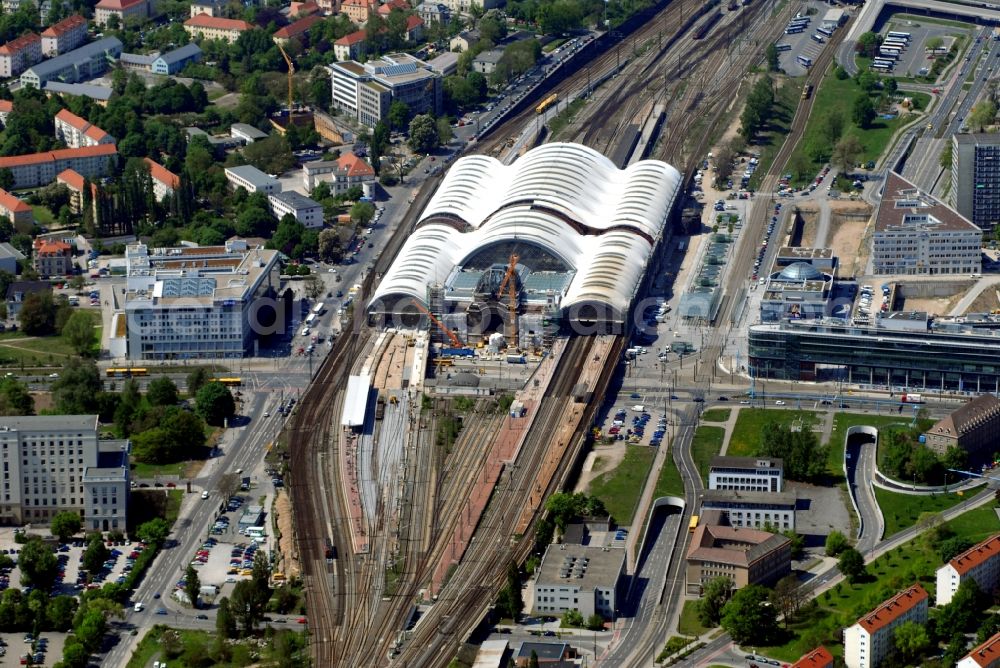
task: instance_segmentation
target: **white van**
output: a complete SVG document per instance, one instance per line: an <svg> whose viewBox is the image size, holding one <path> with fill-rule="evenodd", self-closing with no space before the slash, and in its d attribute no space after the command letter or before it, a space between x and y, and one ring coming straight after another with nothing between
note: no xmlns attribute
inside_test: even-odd
<svg viewBox="0 0 1000 668"><path fill-rule="evenodd" d="M141 612L143 609L143 603L141 602L136 602L134 606L134 611L137 612Z"/></svg>
<svg viewBox="0 0 1000 668"><path fill-rule="evenodd" d="M635 412L639 412L640 413L645 411L645 409L644 405L633 405L635 406L631 406L631 410Z"/></svg>

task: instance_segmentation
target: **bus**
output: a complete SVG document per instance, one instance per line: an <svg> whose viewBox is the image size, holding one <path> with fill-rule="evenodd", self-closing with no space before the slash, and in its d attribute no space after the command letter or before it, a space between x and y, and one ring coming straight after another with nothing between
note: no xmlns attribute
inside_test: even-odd
<svg viewBox="0 0 1000 668"><path fill-rule="evenodd" d="M536 113L541 114L545 112L548 107L555 103L558 99L558 94L553 93L536 106Z"/></svg>
<svg viewBox="0 0 1000 668"><path fill-rule="evenodd" d="M891 64L875 62L870 66L872 70L887 72L891 71L893 69Z"/></svg>
<svg viewBox="0 0 1000 668"><path fill-rule="evenodd" d="M694 533L698 525L699 521L699 516L693 515L690 520L689 525L689 533Z"/></svg>
<svg viewBox="0 0 1000 668"><path fill-rule="evenodd" d="M148 375L148 369L144 368L131 367L129 368L108 368L106 372L107 377L112 378L139 377Z"/></svg>
<svg viewBox="0 0 1000 668"><path fill-rule="evenodd" d="M791 51L792 47L790 44L776 44L776 50L779 52Z"/></svg>
<svg viewBox="0 0 1000 668"><path fill-rule="evenodd" d="M813 63L812 59L802 55L798 55L797 58L798 63L807 68L812 67Z"/></svg>
<svg viewBox="0 0 1000 668"><path fill-rule="evenodd" d="M876 57L878 58L873 59L873 64L878 64L885 65L891 67L895 66L895 61L887 58Z"/></svg>
<svg viewBox="0 0 1000 668"><path fill-rule="evenodd" d="M213 382L218 382L228 387L239 387L243 384L241 378L237 377L219 377L210 379Z"/></svg>
<svg viewBox="0 0 1000 668"><path fill-rule="evenodd" d="M816 29L818 33L820 33L830 38L833 34L833 30L821 26Z"/></svg>
<svg viewBox="0 0 1000 668"><path fill-rule="evenodd" d="M326 311L324 302L320 301L315 304L311 310L311 313L317 316L321 315Z"/></svg>
<svg viewBox="0 0 1000 668"><path fill-rule="evenodd" d="M897 53L883 51L879 53L878 59L883 60L887 60L894 61L898 60L901 56Z"/></svg>
<svg viewBox="0 0 1000 668"><path fill-rule="evenodd" d="M893 39L902 41L907 42L910 40L910 33L891 31L887 33L887 38L891 40Z"/></svg>
<svg viewBox="0 0 1000 668"><path fill-rule="evenodd" d="M307 326L311 326L315 323L317 316L315 313L310 313L303 322Z"/></svg>
<svg viewBox="0 0 1000 668"><path fill-rule="evenodd" d="M905 50L909 46L905 43L896 41L887 41L880 44L880 48L890 48L897 49L901 51Z"/></svg>
<svg viewBox="0 0 1000 668"><path fill-rule="evenodd" d="M816 34L812 34L811 37L812 40L820 44L825 44L825 42L824 38L820 35Z"/></svg>
<svg viewBox="0 0 1000 668"><path fill-rule="evenodd" d="M789 27L785 29L785 34L789 35L798 34L804 32L805 28L803 27Z"/></svg>

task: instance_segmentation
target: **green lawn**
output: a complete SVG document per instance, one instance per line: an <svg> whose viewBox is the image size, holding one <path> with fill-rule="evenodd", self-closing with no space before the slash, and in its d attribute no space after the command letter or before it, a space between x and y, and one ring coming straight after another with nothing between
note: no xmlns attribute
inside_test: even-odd
<svg viewBox="0 0 1000 668"><path fill-rule="evenodd" d="M160 476L182 476L187 468L188 462L184 461L170 464L150 464L133 460L131 464L131 477L134 479L151 479Z"/></svg>
<svg viewBox="0 0 1000 668"><path fill-rule="evenodd" d="M47 206L41 205L32 205L33 215L39 225L49 227L53 225L56 219L52 211Z"/></svg>
<svg viewBox="0 0 1000 668"><path fill-rule="evenodd" d="M211 665L215 668L235 668L254 664L271 665L301 665L308 660L303 653L307 651L306 633L280 630L276 634L291 634L290 642L276 642L274 637L261 644L246 641L227 643L228 651L217 654L216 633L198 630L172 629L158 624L149 631L135 649L126 668L148 668L155 659L169 659L170 668L192 668L196 666ZM178 653L169 657L165 655L167 646ZM172 634L176 636L173 640L166 641L163 634ZM281 652L288 652L282 657Z"/></svg>
<svg viewBox="0 0 1000 668"><path fill-rule="evenodd" d="M751 408L743 408L740 412L734 427L727 450L727 456L754 456L760 440L760 436L766 426L772 423L787 425L800 422L803 428L808 429L819 422L818 414L810 411Z"/></svg>
<svg viewBox="0 0 1000 668"><path fill-rule="evenodd" d="M755 138L754 143L760 150L759 166L750 180L749 187L754 190L758 189L760 180L769 170L776 154L786 139L794 114L801 97L803 83L801 79L787 79L775 92L775 103L773 113L769 122Z"/></svg>
<svg viewBox="0 0 1000 668"><path fill-rule="evenodd" d="M875 488L875 496L885 520L885 531L884 538L888 538L905 529L915 524L922 513L927 512L941 512L957 504L969 496L978 493L978 488L974 491L966 491L961 495L957 493L948 493L925 496L914 496Z"/></svg>
<svg viewBox="0 0 1000 668"><path fill-rule="evenodd" d="M20 332L6 332L0 335L0 366L34 367L49 366L62 367L68 357L75 357L76 353L70 345L60 336L31 337Z"/></svg>
<svg viewBox="0 0 1000 668"><path fill-rule="evenodd" d="M837 639L842 628L849 626L858 618L901 589L917 581L933 596L935 591L935 571L941 564L940 558L921 536L906 543L868 565L869 579L865 582L850 585L845 582L819 597L814 611L801 615L790 625L788 635L780 645L757 648L760 653L785 661L794 662L805 653L822 643L836 656L843 656L843 643ZM959 536L963 536L974 542L979 542L1000 530L1000 523L992 503L965 513L946 524Z"/></svg>
<svg viewBox="0 0 1000 668"><path fill-rule="evenodd" d="M179 514L184 495L184 491L179 489L172 489L167 492L166 514L165 518L168 523L172 526L175 522Z"/></svg>
<svg viewBox="0 0 1000 668"><path fill-rule="evenodd" d="M546 44L542 49L544 53L550 53L560 46L566 42L566 38L559 38L551 41Z"/></svg>
<svg viewBox="0 0 1000 668"><path fill-rule="evenodd" d="M712 458L718 455L722 447L725 435L725 429L721 427L709 426L700 426L696 429L691 446L692 457L705 483L707 484L710 465Z"/></svg>
<svg viewBox="0 0 1000 668"><path fill-rule="evenodd" d="M706 422L726 422L731 417L731 409L725 408L715 408L704 411L701 417L701 421Z"/></svg>
<svg viewBox="0 0 1000 668"><path fill-rule="evenodd" d="M660 470L653 496L654 499L665 496L674 496L684 498L684 489L683 482L672 456L672 453L668 453Z"/></svg>
<svg viewBox="0 0 1000 668"><path fill-rule="evenodd" d="M702 625L698 617L698 600L685 600L683 607L678 623L678 632L688 636L699 636L711 629Z"/></svg>
<svg viewBox="0 0 1000 668"><path fill-rule="evenodd" d="M633 515L651 466L656 449L646 446L637 446L629 445L621 463L614 469L601 474L590 482L588 494L601 499L612 516L619 524L628 525L632 522Z"/></svg>
<svg viewBox="0 0 1000 668"><path fill-rule="evenodd" d="M827 133L830 117L838 113L843 120L843 137L852 134L857 136L864 150L859 162L876 161L883 153L895 131L912 119L910 113L887 121L877 117L868 129L863 130L853 123L853 106L855 101L863 92L851 77L840 81L829 71L815 93L816 99L804 135L789 160L786 171L792 174L794 183L801 186L809 182L830 158L834 146Z"/></svg>

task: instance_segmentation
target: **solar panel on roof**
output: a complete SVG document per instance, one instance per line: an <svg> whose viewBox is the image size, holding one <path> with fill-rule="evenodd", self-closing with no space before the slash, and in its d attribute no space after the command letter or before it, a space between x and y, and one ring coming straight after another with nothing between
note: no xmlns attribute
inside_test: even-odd
<svg viewBox="0 0 1000 668"><path fill-rule="evenodd" d="M404 63L402 64L398 64L386 66L381 69L383 74L387 76L395 76L412 73L416 71L416 65L413 63Z"/></svg>
<svg viewBox="0 0 1000 668"><path fill-rule="evenodd" d="M162 293L163 297L195 297L210 296L214 293L215 287L215 280L211 278L195 278L172 278L163 280L163 289Z"/></svg>

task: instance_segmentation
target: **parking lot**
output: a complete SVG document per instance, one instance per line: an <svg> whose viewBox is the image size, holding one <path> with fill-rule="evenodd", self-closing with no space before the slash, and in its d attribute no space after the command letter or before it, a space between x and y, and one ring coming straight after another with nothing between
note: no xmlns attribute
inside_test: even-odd
<svg viewBox="0 0 1000 668"><path fill-rule="evenodd" d="M804 76L809 71L798 60L798 56L805 56L815 62L828 40L827 36L819 35L825 42L821 44L814 40L812 36L817 34L816 29L822 25L822 18L830 6L820 2L808 2L802 4L797 13L798 17L809 20L803 31L796 34L782 34L777 44L786 44L790 46L790 50L780 51L779 56L779 67L790 76ZM815 10L810 15L809 10Z"/></svg>
<svg viewBox="0 0 1000 668"><path fill-rule="evenodd" d="M2 633L0 637L0 666L12 666L27 665L27 656L32 655L32 665L53 665L61 659L65 640L65 634L55 633L42 633L36 639L32 634L16 633Z"/></svg>
<svg viewBox="0 0 1000 668"><path fill-rule="evenodd" d="M927 41L935 37L942 38L945 48L949 47L958 36L971 37L972 29L964 30L955 26L943 25L901 15L897 15L891 18L880 31L884 38L888 31L908 32L911 36L906 49L902 53L892 73L896 76L921 76L929 72L933 62L924 49ZM968 45L967 39L964 45Z"/></svg>
<svg viewBox="0 0 1000 668"><path fill-rule="evenodd" d="M605 434L617 440L625 440L632 444L641 444L650 445L655 447L661 444L666 432L667 420L664 415L660 415L654 424L653 419L652 407L639 403L617 408L612 416L606 418L602 426Z"/></svg>

